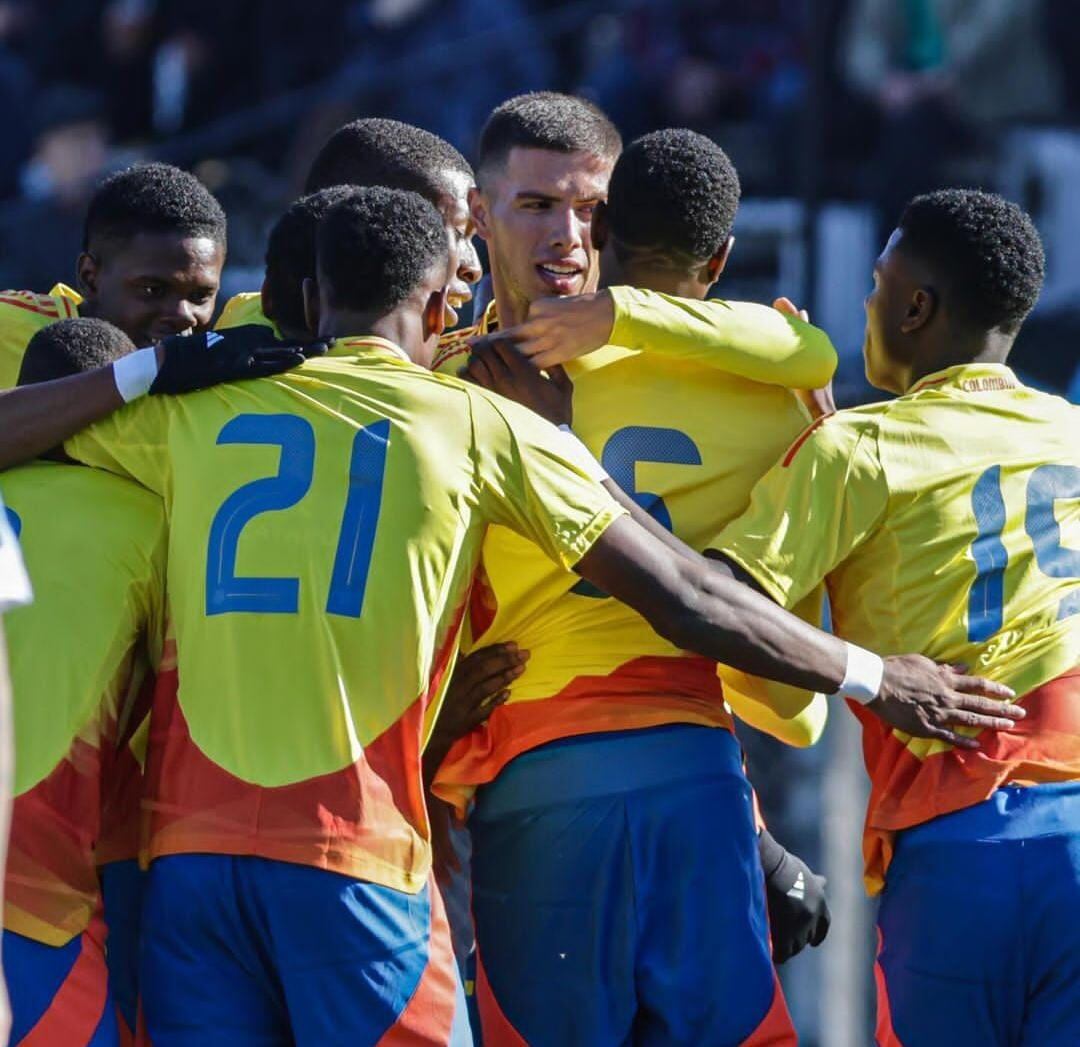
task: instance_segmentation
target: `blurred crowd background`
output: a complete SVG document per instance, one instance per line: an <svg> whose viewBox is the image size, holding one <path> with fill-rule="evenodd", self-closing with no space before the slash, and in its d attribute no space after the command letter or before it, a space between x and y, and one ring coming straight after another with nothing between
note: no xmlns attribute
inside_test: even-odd
<svg viewBox="0 0 1080 1047"><path fill-rule="evenodd" d="M0 155L0 286L43 290L71 276L87 194L102 174L144 156L191 167L219 195L230 217L229 269L222 296L260 286L265 232L283 205L296 196L311 156L332 129L356 115L386 115L430 127L471 156L479 127L492 106L513 93L546 87L591 96L617 121L627 139L658 126L688 126L712 135L735 160L745 188L734 257L719 287L724 297L769 300L782 293L799 301L832 336L842 356L837 399L847 405L875 395L862 380L862 309L873 259L908 196L944 183L1001 190L1033 212L1048 247L1048 279L1042 301L1020 337L1014 363L1028 381L1080 399L1080 193L1069 190L1080 183L1080 5L1071 0L340 0L0 0L0 99L6 141ZM855 725L838 709L822 745L802 753L746 736L754 780L775 835L822 867L830 879L836 916L832 937L819 953L796 958L783 973L804 1042L840 1047L869 1043L871 929L859 882L858 835L863 789Z"/></svg>

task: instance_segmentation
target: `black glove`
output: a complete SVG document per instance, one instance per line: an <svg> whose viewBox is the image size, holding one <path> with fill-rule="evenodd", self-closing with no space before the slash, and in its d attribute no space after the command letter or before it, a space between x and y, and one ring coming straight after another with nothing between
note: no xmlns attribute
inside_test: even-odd
<svg viewBox="0 0 1080 1047"><path fill-rule="evenodd" d="M785 850L764 828L759 835L759 852L766 882L766 893L774 963L781 964L797 954L808 944L816 947L824 941L829 929L831 918L825 897L825 878L815 873L801 859Z"/></svg>
<svg viewBox="0 0 1080 1047"><path fill-rule="evenodd" d="M302 345L292 344L276 339L266 325L250 324L221 331L208 331L197 334L168 336L160 341L164 354L158 373L149 390L150 394L177 394L189 392L228 382L274 375L296 367L308 357L325 353L327 348L325 340Z"/></svg>

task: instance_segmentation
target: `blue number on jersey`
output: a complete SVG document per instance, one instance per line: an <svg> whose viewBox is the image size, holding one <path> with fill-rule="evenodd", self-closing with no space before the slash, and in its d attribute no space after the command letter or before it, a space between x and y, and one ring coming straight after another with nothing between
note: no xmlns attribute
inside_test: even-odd
<svg viewBox="0 0 1080 1047"><path fill-rule="evenodd" d="M357 618L361 615L380 508L390 429L390 420L382 420L359 431L354 440L351 457L349 491L345 506L326 608L328 613Z"/></svg>
<svg viewBox="0 0 1080 1047"><path fill-rule="evenodd" d="M602 452L601 464L613 481L658 522L669 531L673 530L670 513L662 497L655 493L638 491L636 487L636 465L641 462L689 465L700 465L702 461L699 449L687 434L672 428L644 426L629 426L618 430L609 437ZM597 598L607 597L607 593L582 578L571 590L574 594Z"/></svg>
<svg viewBox="0 0 1080 1047"><path fill-rule="evenodd" d="M211 524L208 543L206 577L206 615L235 612L294 613L298 610L299 579L293 578L237 577L235 573L238 541L243 528L258 514L293 507L306 495L312 481L315 450L314 430L308 421L295 416L244 414L231 419L219 433L217 444L278 445L282 450L276 475L255 480L239 488L224 501Z"/></svg>
<svg viewBox="0 0 1080 1047"><path fill-rule="evenodd" d="M1001 488L1000 465L985 470L976 482L971 502L979 531L971 549L977 572L968 600L968 639L973 643L985 641L1002 627L1004 611L1004 571L1009 556L1000 537L1007 519ZM1054 514L1057 500L1080 498L1080 467L1049 464L1036 468L1030 475L1026 490L1025 528L1033 546L1037 565L1044 574L1053 578L1080 578L1080 551L1062 547L1060 527ZM1080 586L1062 600L1058 612L1058 620L1080 612Z"/></svg>
<svg viewBox="0 0 1080 1047"><path fill-rule="evenodd" d="M20 516L12 508L5 506L5 513L10 526L13 533L16 538L20 538L22 527L22 522Z"/></svg>

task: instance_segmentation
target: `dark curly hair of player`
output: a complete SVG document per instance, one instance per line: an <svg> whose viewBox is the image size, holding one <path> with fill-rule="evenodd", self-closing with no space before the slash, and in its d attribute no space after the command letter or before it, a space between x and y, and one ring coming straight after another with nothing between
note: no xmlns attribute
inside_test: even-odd
<svg viewBox="0 0 1080 1047"><path fill-rule="evenodd" d="M898 224L903 236L900 248L930 265L939 276L952 307L972 330L987 331L998 329L1007 334L1015 333L1038 299L1045 275L1045 259L1041 239L1031 219L1021 208L996 194L970 189L944 189L916 197L906 207Z"/></svg>
<svg viewBox="0 0 1080 1047"><path fill-rule="evenodd" d="M686 263L705 262L723 248L730 236L740 198L740 186L737 173L724 151L708 137L686 129L666 129L647 134L633 141L620 156L612 173L606 207L607 221L617 251L622 255L637 248L647 248Z"/></svg>
<svg viewBox="0 0 1080 1047"><path fill-rule="evenodd" d="M105 242L122 243L139 234L174 233L184 237L205 237L225 246L226 240L226 217L219 203L205 186L193 175L174 166L161 163L146 163L131 166L108 177L98 186L89 203L84 225L83 250L90 251Z"/></svg>
<svg viewBox="0 0 1080 1047"><path fill-rule="evenodd" d="M371 316L382 316L393 310L419 286L433 266L449 264L448 240L443 221L433 205L415 192L378 187L358 189L330 209L320 223L317 232L317 267L319 280L327 282L326 293L331 306Z"/></svg>
<svg viewBox="0 0 1080 1047"><path fill-rule="evenodd" d="M295 201L281 216L270 231L265 258L264 305L267 298L272 305L272 315L268 315L282 331L304 332L306 324L302 286L304 279L315 276L316 239L319 222L333 206L357 192L357 186L339 185L308 194Z"/></svg>
<svg viewBox="0 0 1080 1047"><path fill-rule="evenodd" d="M305 192L309 193L333 186L349 184L363 187L380 185L416 192L438 206L439 198L447 193L446 172L462 174L472 183L475 179L472 167L460 152L438 135L407 123L385 118L361 118L344 125L331 135L314 160L305 183Z"/></svg>
<svg viewBox="0 0 1080 1047"><path fill-rule="evenodd" d="M103 320L83 317L58 321L39 330L28 343L22 360L17 385L22 386L48 381L86 372L111 363L136 349L135 344L122 330Z"/></svg>
<svg viewBox="0 0 1080 1047"><path fill-rule="evenodd" d="M514 147L531 148L563 153L581 152L613 161L622 150L622 139L615 125L595 104L578 97L554 92L540 91L515 96L496 107L487 119L481 132L479 146L479 167L482 172L503 163Z"/></svg>

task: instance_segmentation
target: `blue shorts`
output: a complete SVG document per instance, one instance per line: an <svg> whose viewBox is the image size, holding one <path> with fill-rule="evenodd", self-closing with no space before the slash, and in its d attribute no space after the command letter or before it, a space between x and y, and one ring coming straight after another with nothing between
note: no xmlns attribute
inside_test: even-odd
<svg viewBox="0 0 1080 1047"><path fill-rule="evenodd" d="M150 867L144 908L140 979L146 1028L155 1047L178 1045L305 1045L397 1043L465 1046L471 1043L462 989L452 955L441 899L429 885L414 895L311 867L247 856L192 854L157 858Z"/></svg>
<svg viewBox="0 0 1080 1047"><path fill-rule="evenodd" d="M104 902L104 917L107 928L106 957L111 993L127 1031L130 1035L135 1033L138 1007L138 986L137 973L141 914L145 876L136 859L106 863L99 871Z"/></svg>
<svg viewBox="0 0 1080 1047"><path fill-rule="evenodd" d="M2 942L3 968L9 994L12 1016L11 1045L26 1041L37 1045L70 1044L91 1047L116 1047L120 1042L114 1006L110 996L102 942L104 930L99 917L89 929L63 946L50 946L11 931L4 931Z"/></svg>
<svg viewBox="0 0 1080 1047"><path fill-rule="evenodd" d="M727 730L684 725L578 737L540 747L516 758L480 793L470 823L473 834L473 906L478 947L477 991L484 1047L525 1043L533 1047L680 1044L719 1047L758 1041L780 1044L796 1042L770 958L764 890L749 789L736 740Z"/></svg>
<svg viewBox="0 0 1080 1047"><path fill-rule="evenodd" d="M878 1001L878 1044L954 1047L961 1044L1031 1044L1040 1047L1073 1047L1080 1042L1080 781L1055 785L1001 788L987 801L899 833L879 912Z"/></svg>

